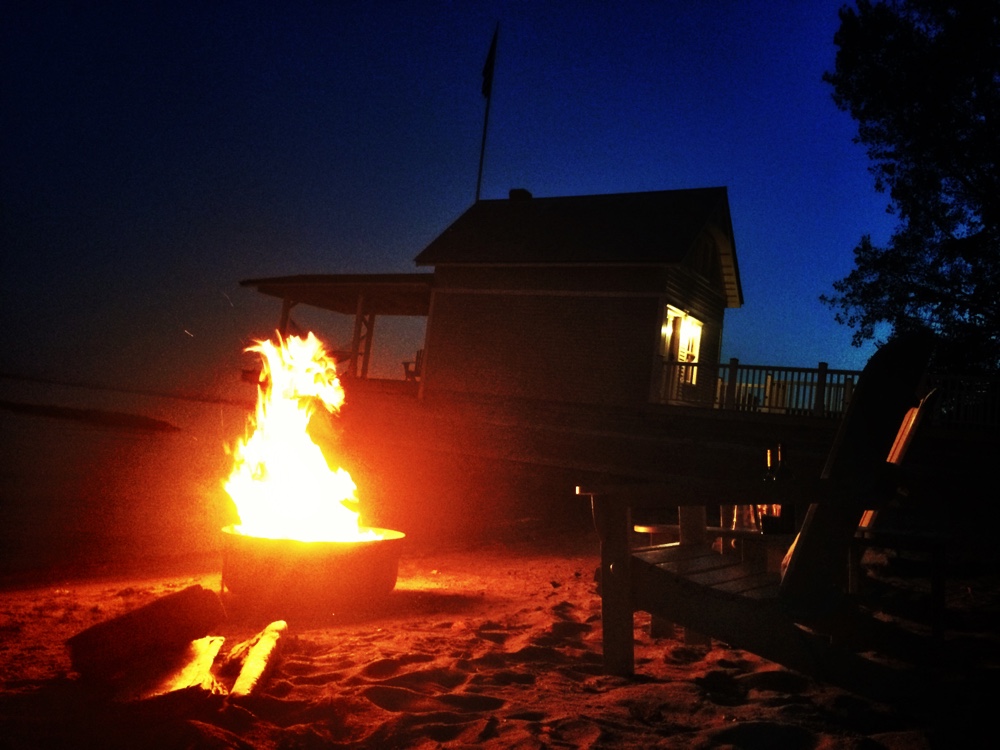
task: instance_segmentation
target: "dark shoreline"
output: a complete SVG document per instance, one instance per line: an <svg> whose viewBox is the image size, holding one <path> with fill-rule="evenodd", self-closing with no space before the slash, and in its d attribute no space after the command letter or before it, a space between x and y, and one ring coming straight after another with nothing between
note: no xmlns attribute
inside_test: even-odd
<svg viewBox="0 0 1000 750"><path fill-rule="evenodd" d="M166 421L129 413L95 409L86 409L0 400L0 408L16 414L71 420L101 426L123 429L139 430L155 432L178 432L180 428Z"/></svg>

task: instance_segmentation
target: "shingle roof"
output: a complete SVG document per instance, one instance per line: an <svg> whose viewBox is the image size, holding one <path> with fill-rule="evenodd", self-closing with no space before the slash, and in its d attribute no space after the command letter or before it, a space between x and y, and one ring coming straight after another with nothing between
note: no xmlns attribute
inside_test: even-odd
<svg viewBox="0 0 1000 750"><path fill-rule="evenodd" d="M416 265L465 264L659 264L680 262L707 225L712 225L733 243L727 193L724 187L566 197L534 198L512 191L512 198L505 200L485 200L474 204L415 258Z"/></svg>

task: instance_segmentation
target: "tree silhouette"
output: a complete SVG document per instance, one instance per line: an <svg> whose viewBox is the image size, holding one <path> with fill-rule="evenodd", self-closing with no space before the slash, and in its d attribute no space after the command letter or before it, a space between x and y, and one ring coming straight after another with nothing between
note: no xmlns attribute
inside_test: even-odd
<svg viewBox="0 0 1000 750"><path fill-rule="evenodd" d="M837 311L835 319L854 328L853 344L874 338L885 323L897 333L916 327L929 327L942 336L943 354L959 367L992 370L1000 369L1000 232L1000 181L997 171L1000 129L1000 3L996 0L858 0L856 8L843 7L834 41L838 49L834 70L823 75L834 88L834 102L858 122L856 141L866 147L877 191L889 193L889 210L900 219L886 247L877 247L866 234L855 249L855 267L846 277L833 283L834 294L820 298Z"/></svg>

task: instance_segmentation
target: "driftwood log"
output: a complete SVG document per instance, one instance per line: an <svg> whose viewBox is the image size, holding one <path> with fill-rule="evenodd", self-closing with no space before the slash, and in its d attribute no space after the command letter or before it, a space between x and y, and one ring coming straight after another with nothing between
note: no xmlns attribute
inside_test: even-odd
<svg viewBox="0 0 1000 750"><path fill-rule="evenodd" d="M225 688L218 683L213 673L214 662L224 642L224 638L220 636L208 636L188 642L185 647L175 650L152 653L127 668L115 683L114 699L120 702L144 701L149 704L158 700L164 709L168 704L173 707L197 706L214 697L221 701L225 694Z"/></svg>
<svg viewBox="0 0 1000 750"><path fill-rule="evenodd" d="M283 637L287 631L287 623L281 619L270 624L250 641L237 647L234 651L245 645L245 652L242 648L242 665L238 676L230 692L230 698L242 698L253 694L263 685L280 656Z"/></svg>
<svg viewBox="0 0 1000 750"><path fill-rule="evenodd" d="M218 594L199 585L194 585L175 593L167 595L139 608L86 629L67 640L72 666L81 676L102 679L111 679L122 672L135 660L139 660L153 652L183 649L192 641L207 635L213 627L225 619L225 612Z"/></svg>

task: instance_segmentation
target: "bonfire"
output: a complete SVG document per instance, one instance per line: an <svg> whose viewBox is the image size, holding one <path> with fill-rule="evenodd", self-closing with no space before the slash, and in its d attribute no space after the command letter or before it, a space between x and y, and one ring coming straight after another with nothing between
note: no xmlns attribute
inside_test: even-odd
<svg viewBox="0 0 1000 750"><path fill-rule="evenodd" d="M262 538L310 541L359 541L378 537L376 531L360 526L356 485L347 471L327 456L310 434L310 422L320 409L329 414L338 414L345 401L344 390L336 374L336 361L325 352L322 342L311 331L305 338L294 336L274 341L260 341L246 350L261 355L262 363L256 411L249 419L247 433L231 450L235 464L224 486L236 508L240 520L231 530L240 534Z"/></svg>

